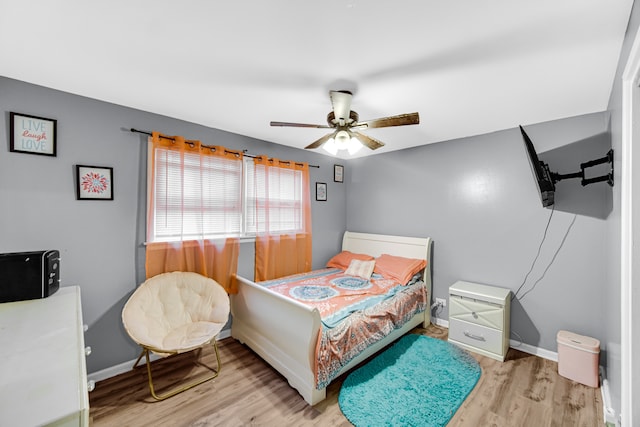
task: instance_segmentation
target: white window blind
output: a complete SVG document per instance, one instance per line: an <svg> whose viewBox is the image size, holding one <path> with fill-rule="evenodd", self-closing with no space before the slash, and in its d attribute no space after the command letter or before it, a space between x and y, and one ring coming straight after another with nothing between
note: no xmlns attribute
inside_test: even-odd
<svg viewBox="0 0 640 427"><path fill-rule="evenodd" d="M193 153L156 148L154 152L155 177L153 193L153 223L151 241L167 241L217 238L231 236L239 236L242 231L242 161L234 160L218 156L205 156Z"/></svg>
<svg viewBox="0 0 640 427"><path fill-rule="evenodd" d="M256 165L251 161L245 161L246 172L245 176L246 182L246 232L252 234L268 231L273 234L297 232L303 229L302 171L275 167L266 167L262 165Z"/></svg>

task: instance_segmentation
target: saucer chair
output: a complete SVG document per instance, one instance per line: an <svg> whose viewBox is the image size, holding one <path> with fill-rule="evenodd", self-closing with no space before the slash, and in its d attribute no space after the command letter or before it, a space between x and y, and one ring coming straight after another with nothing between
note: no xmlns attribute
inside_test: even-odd
<svg viewBox="0 0 640 427"><path fill-rule="evenodd" d="M229 297L225 290L214 280L196 273L186 272L171 272L157 275L147 280L135 290L124 306L122 313L122 319L125 330L134 341L142 347L142 352L134 364L133 369L137 366L144 354L146 361L150 394L157 400L163 400L218 376L221 368L220 358L216 342L216 337L227 322L230 308ZM217 361L217 369L206 366L212 373L185 385L179 386L158 396L154 388L149 352L165 357L197 349L201 350L205 345L213 345Z"/></svg>

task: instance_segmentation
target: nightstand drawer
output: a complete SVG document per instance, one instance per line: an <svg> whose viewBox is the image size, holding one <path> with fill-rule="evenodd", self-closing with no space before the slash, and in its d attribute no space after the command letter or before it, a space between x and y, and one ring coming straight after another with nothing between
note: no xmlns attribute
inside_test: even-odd
<svg viewBox="0 0 640 427"><path fill-rule="evenodd" d="M503 338L503 332L492 328L451 318L449 324L449 339L464 344L496 354L502 354Z"/></svg>
<svg viewBox="0 0 640 427"><path fill-rule="evenodd" d="M503 306L454 295L450 295L450 310L449 312L450 320L455 319L462 320L484 326L499 330L503 329L505 313Z"/></svg>

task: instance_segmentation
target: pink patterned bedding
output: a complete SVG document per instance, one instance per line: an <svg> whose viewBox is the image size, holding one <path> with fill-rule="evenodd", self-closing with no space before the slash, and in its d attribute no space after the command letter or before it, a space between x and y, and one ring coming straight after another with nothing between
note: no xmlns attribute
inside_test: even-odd
<svg viewBox="0 0 640 427"><path fill-rule="evenodd" d="M342 269L328 268L258 283L277 292L318 309L323 323L317 345L316 376L316 387L320 389L326 387L335 377L340 369L369 346L383 338L395 329L400 328L416 314L426 310L427 298L424 284L420 281L405 286L376 275L369 280L345 275Z"/></svg>

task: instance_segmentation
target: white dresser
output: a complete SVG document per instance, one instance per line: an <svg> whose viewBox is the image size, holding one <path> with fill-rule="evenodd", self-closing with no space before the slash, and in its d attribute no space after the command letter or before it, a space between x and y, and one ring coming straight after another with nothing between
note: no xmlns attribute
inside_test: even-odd
<svg viewBox="0 0 640 427"><path fill-rule="evenodd" d="M83 325L79 286L61 288L48 298L0 304L0 426L89 426L89 407L86 368Z"/></svg>
<svg viewBox="0 0 640 427"><path fill-rule="evenodd" d="M509 347L510 327L510 299L511 291L508 289L462 281L458 281L449 288L449 341L464 348L504 362Z"/></svg>

